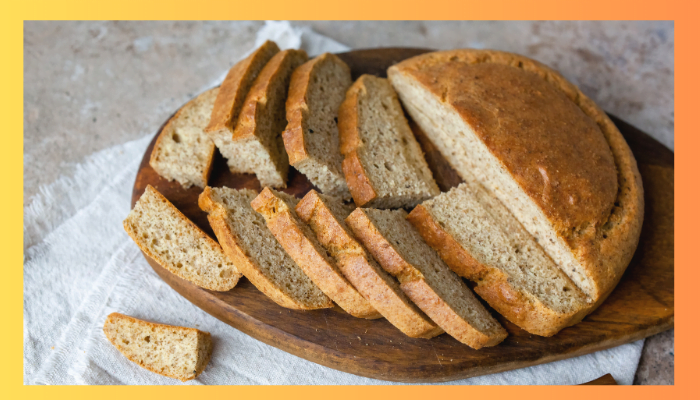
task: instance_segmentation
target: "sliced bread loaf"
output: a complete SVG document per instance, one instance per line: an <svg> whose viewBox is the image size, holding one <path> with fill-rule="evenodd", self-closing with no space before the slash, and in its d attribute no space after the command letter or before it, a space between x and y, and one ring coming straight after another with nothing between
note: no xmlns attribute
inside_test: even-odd
<svg viewBox="0 0 700 400"><path fill-rule="evenodd" d="M208 219L225 253L245 276L262 292L278 304L286 308L308 310L333 307L333 303L308 277L284 250L266 226L264 218L253 210L250 203L258 194L250 189L237 190L228 188L215 188L207 187L199 197L199 207L209 214Z"/></svg>
<svg viewBox="0 0 700 400"><path fill-rule="evenodd" d="M129 360L150 371L168 377L178 379L184 382L195 378L202 373L211 358L212 348L211 334L196 329L183 327L152 323L118 313L112 313L107 318L104 324L103 331L108 340Z"/></svg>
<svg viewBox="0 0 700 400"><path fill-rule="evenodd" d="M342 156L339 150L338 125L338 110L348 88L352 83L350 68L338 57L329 53L325 53L297 68L292 75L286 106L286 113L288 124L283 134L285 148L289 157L289 163L302 173L325 194L350 199L350 194L342 170Z"/></svg>
<svg viewBox="0 0 700 400"><path fill-rule="evenodd" d="M507 332L489 313L459 277L442 261L434 250L427 245L420 235L406 219L406 212L402 210L382 210L357 208L346 220L351 229L387 272L398 278L402 289L415 304L452 337L475 349L496 345L505 339Z"/></svg>
<svg viewBox="0 0 700 400"><path fill-rule="evenodd" d="M246 58L240 61L232 67L221 85L212 110L210 122L204 130L216 145L223 157L227 159L234 173L239 171L236 167L236 157L240 155L232 138L245 98L260 72L272 57L280 50L274 42L267 41Z"/></svg>
<svg viewBox="0 0 700 400"><path fill-rule="evenodd" d="M589 307L585 296L577 287L554 263L532 237L500 202L478 184L469 181L418 206L409 214L408 219L418 230L428 244L434 248L451 269L459 275L476 282L475 292L490 304L493 308L512 322L531 333L542 336L552 336L563 328L575 324L581 320Z"/></svg>
<svg viewBox="0 0 700 400"><path fill-rule="evenodd" d="M386 273L351 233L344 220L352 213L353 207L343 205L339 199L319 194L312 190L296 206L297 214L314 232L318 240L332 257L343 274L371 304L376 309L391 323L406 335L419 338L431 338L444 332L416 307L402 291L395 279Z"/></svg>
<svg viewBox="0 0 700 400"><path fill-rule="evenodd" d="M373 319L381 316L361 294L345 278L320 244L307 225L300 220L295 210L298 200L291 195L266 188L250 203L252 207L265 218L268 227L282 246L292 258L318 287L339 306L349 314L359 318Z"/></svg>
<svg viewBox="0 0 700 400"><path fill-rule="evenodd" d="M208 124L212 108L219 89L215 88L207 91L190 101L173 116L162 130L154 146L149 163L158 174L170 181L175 180L185 188L189 188L193 184L202 188L206 186L210 173L215 149L215 145L204 132L204 128Z"/></svg>
<svg viewBox="0 0 700 400"><path fill-rule="evenodd" d="M285 116L285 105L292 71L307 60L305 51L289 49L278 53L272 57L257 77L247 96L239 117L232 139L236 142L235 152L229 160L229 168L234 172L250 172L255 173L261 185L280 188L286 187L289 162L281 135L287 124Z"/></svg>
<svg viewBox="0 0 700 400"><path fill-rule="evenodd" d="M425 160L421 149L411 131L396 94L387 80L370 75L362 75L349 89L339 111L340 150L344 157L342 166L352 197L358 206L381 208L411 207L440 193Z"/></svg>
<svg viewBox="0 0 700 400"><path fill-rule="evenodd" d="M170 272L201 287L216 291L228 291L236 285L241 275L236 266L227 259L218 243L212 239L186 217L152 186L148 185L144 193L123 222L125 230L145 254Z"/></svg>

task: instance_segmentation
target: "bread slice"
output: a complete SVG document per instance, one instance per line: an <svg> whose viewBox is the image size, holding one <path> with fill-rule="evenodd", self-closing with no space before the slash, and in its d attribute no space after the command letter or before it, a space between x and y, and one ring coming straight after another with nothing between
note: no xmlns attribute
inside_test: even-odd
<svg viewBox="0 0 700 400"><path fill-rule="evenodd" d="M269 229L287 252L317 286L339 306L349 314L355 317L373 319L381 316L371 305L343 276L333 261L318 242L309 228L299 218L294 209L298 200L290 195L265 188L251 203L252 207L265 218Z"/></svg>
<svg viewBox="0 0 700 400"><path fill-rule="evenodd" d="M286 184L289 162L281 134L286 127L285 106L291 75L294 69L307 60L307 54L302 50L290 50L280 52L273 56L257 77L247 96L232 138L236 144L236 152L229 160L229 168L234 172L255 173L262 186L285 188Z"/></svg>
<svg viewBox="0 0 700 400"><path fill-rule="evenodd" d="M237 190L228 188L215 188L207 187L199 197L199 207L209 214L208 219L226 255L251 282L262 292L278 304L287 308L302 310L310 310L334 307L333 303L307 276L285 251L266 226L264 218L253 210L250 203L258 194L250 189Z"/></svg>
<svg viewBox="0 0 700 400"><path fill-rule="evenodd" d="M195 378L203 372L211 357L212 349L212 342L210 333L191 328L152 323L118 313L112 313L107 318L104 324L103 331L108 340L129 360L150 371L168 377L178 379L184 382Z"/></svg>
<svg viewBox="0 0 700 400"><path fill-rule="evenodd" d="M411 207L440 193L426 162L421 149L411 131L396 94L387 80L370 75L362 75L349 89L339 111L340 150L344 157L342 166L352 197L358 206L381 208Z"/></svg>
<svg viewBox="0 0 700 400"><path fill-rule="evenodd" d="M414 303L451 336L474 349L496 345L505 339L507 332L489 313L464 283L439 257L434 250L427 245L420 235L406 219L406 212L402 210L358 209L347 218L347 223L358 238L386 271L399 279L402 289Z"/></svg>
<svg viewBox="0 0 700 400"><path fill-rule="evenodd" d="M148 185L145 191L124 221L124 228L144 253L170 272L201 287L215 291L228 291L236 285L241 275L236 266L227 259L218 243L212 239L186 217L152 186Z"/></svg>
<svg viewBox="0 0 700 400"><path fill-rule="evenodd" d="M203 93L187 103L170 119L162 130L154 146L149 163L158 174L169 181L175 180L186 189L194 185L204 188L207 183L211 170L215 149L215 145L203 131L209 121L212 108L219 89L215 88Z"/></svg>
<svg viewBox="0 0 700 400"><path fill-rule="evenodd" d="M385 272L352 234L344 221L354 208L343 205L340 199L318 194L312 190L296 205L297 214L314 232L318 240L325 248L343 274L372 305L391 323L409 337L429 338L442 334L442 330L412 303L402 291L395 279Z"/></svg>
<svg viewBox="0 0 700 400"><path fill-rule="evenodd" d="M339 150L338 123L338 110L345 97L346 91L352 83L350 68L338 57L329 53L325 53L297 68L292 75L288 97L286 103L286 112L288 124L283 134L284 145L291 165L306 176L317 187L325 194L350 200L350 194L342 170L342 156Z"/></svg>
<svg viewBox="0 0 700 400"><path fill-rule="evenodd" d="M459 275L476 282L475 292L490 304L495 310L526 331L541 336L552 336L565 327L580 322L589 307L586 297L568 277L552 261L534 239L502 204L477 183L467 182L418 206L409 214L408 219L416 227L428 244L434 248L453 271Z"/></svg>
<svg viewBox="0 0 700 400"><path fill-rule="evenodd" d="M232 141L233 132L236 126L240 112L243 106L246 96L260 72L272 57L279 52L278 46L273 41L267 41L246 58L240 61L232 67L221 85L211 113L211 118L205 131L219 150L223 157L227 159L232 172L239 172L236 166L236 159L240 154L236 144Z"/></svg>
<svg viewBox="0 0 700 400"><path fill-rule="evenodd" d="M594 308L603 301L616 285L632 258L640 235L644 211L643 189L635 159L621 134L605 113L577 88L555 71L537 62L519 55L489 50L454 50L417 56L389 68L388 75L409 113L460 176L470 174L504 204L566 274L589 296Z"/></svg>

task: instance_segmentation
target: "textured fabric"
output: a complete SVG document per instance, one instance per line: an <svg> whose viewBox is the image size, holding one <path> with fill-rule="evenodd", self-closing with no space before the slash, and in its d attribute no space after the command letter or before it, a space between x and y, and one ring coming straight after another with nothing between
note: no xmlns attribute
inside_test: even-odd
<svg viewBox="0 0 700 400"><path fill-rule="evenodd" d="M193 327L211 332L214 344L212 360L203 373L189 384L392 384L336 371L299 358L258 341L215 319L181 297L158 277L123 230L122 222L129 211L131 191L139 163L152 137L152 133L138 140L97 152L76 168L75 176L63 178L44 188L24 212L24 380L26 384L182 384L178 381L151 373L126 360L104 337L102 326L108 314L115 311L161 323ZM513 371L453 382L448 384L575 384L589 381L611 372L620 384L632 384L644 341L634 343L576 358ZM293 27L288 22L269 22L258 32L257 45L268 39L274 40L283 48L303 48L312 56L327 51L333 52L346 51L347 47L304 28ZM201 92L221 82L227 71L222 71L221 75Z"/></svg>

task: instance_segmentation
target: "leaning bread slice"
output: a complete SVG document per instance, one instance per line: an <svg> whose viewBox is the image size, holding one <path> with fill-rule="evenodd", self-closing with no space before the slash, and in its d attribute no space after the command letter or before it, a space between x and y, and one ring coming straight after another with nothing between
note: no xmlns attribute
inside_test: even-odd
<svg viewBox="0 0 700 400"><path fill-rule="evenodd" d="M586 297L568 277L559 269L538 244L503 205L478 184L469 181L418 206L409 214L408 219L418 230L429 245L434 248L451 269L459 275L476 282L475 292L490 304L493 308L512 322L531 333L542 336L552 336L565 327L575 324L581 320L589 307Z"/></svg>
<svg viewBox="0 0 700 400"><path fill-rule="evenodd" d="M178 379L184 382L195 378L202 373L211 358L212 348L212 342L210 334L193 328L165 325L148 322L118 313L112 313L107 318L103 327L103 331L108 340L129 360L150 371L168 377Z"/></svg>
<svg viewBox="0 0 700 400"><path fill-rule="evenodd" d="M420 235L406 219L406 211L400 210L361 209L357 208L346 220L353 232L378 261L386 271L399 279L402 289L414 303L451 336L474 349L496 345L505 339L507 332L489 313L464 283L439 257L434 250L427 245Z"/></svg>
<svg viewBox="0 0 700 400"><path fill-rule="evenodd" d="M296 206L297 215L314 231L318 240L326 249L344 275L357 289L385 318L402 332L411 337L431 338L444 332L416 307L402 291L395 279L385 272L352 234L346 224L345 219L352 211L353 207L343 205L339 199L319 194L312 190Z"/></svg>
<svg viewBox="0 0 700 400"><path fill-rule="evenodd" d="M287 308L305 310L328 308L333 306L332 302L307 276L285 251L265 225L265 219L251 208L250 203L258 193L248 189L238 190L227 188L215 188L207 187L199 197L199 207L209 214L208 219L226 255L233 261L244 276L263 293L278 304Z"/></svg>
<svg viewBox="0 0 700 400"><path fill-rule="evenodd" d="M233 66L229 71L220 88L211 112L211 118L205 131L216 145L223 157L227 159L229 164L232 168L232 172L238 172L235 167L239 152L232 138L237 121L246 96L260 72L272 57L280 50L274 42L267 41L250 55Z"/></svg>
<svg viewBox="0 0 700 400"><path fill-rule="evenodd" d="M350 68L338 57L329 53L325 53L299 66L292 75L286 106L286 112L288 124L283 134L285 148L289 157L290 164L303 174L325 194L350 199L350 194L342 170L342 156L339 150L338 125L338 110L348 88L352 83Z"/></svg>
<svg viewBox="0 0 700 400"><path fill-rule="evenodd" d="M228 291L236 285L241 275L235 265L228 260L217 242L212 239L186 217L160 193L149 184L145 191L127 217L123 222L125 230L145 254L170 272L201 287L216 291Z"/></svg>
<svg viewBox="0 0 700 400"><path fill-rule="evenodd" d="M339 111L340 150L344 157L342 166L352 197L358 206L381 208L411 207L438 194L439 190L424 158L423 153L409 126L395 92L387 80L370 75L362 75L349 89Z"/></svg>
<svg viewBox="0 0 700 400"><path fill-rule="evenodd" d="M306 61L308 57L304 51L291 49L280 52L273 56L257 77L247 96L232 137L235 143L235 153L229 160L229 168L234 172L250 172L255 173L261 185L280 188L286 187L289 160L283 144L282 133L286 127L285 106L290 79L294 69Z"/></svg>
<svg viewBox="0 0 700 400"><path fill-rule="evenodd" d="M332 259L328 256L307 225L300 220L294 209L298 200L290 195L265 188L251 203L252 207L265 218L269 229L292 258L318 287L339 306L349 314L359 318L373 319L381 316L361 294L343 276Z"/></svg>
<svg viewBox="0 0 700 400"><path fill-rule="evenodd" d="M212 108L219 89L215 88L203 93L183 106L168 122L161 132L154 146L149 163L158 174L170 181L175 180L185 188L189 188L193 184L202 188L206 186L211 170L215 149L215 145L203 131L209 121Z"/></svg>

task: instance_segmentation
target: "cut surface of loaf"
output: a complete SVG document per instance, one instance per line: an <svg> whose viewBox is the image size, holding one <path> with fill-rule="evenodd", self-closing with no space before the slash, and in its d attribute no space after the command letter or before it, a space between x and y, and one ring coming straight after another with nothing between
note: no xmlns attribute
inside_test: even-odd
<svg viewBox="0 0 700 400"><path fill-rule="evenodd" d="M354 207L344 205L340 199L319 194L312 190L296 206L297 214L313 231L321 244L335 261L343 274L366 299L391 323L406 335L419 338L431 338L444 332L413 304L403 292L394 278L382 269L360 243L355 238L344 221L352 211Z"/></svg>
<svg viewBox="0 0 700 400"><path fill-rule="evenodd" d="M232 137L236 145L235 152L229 160L229 168L234 172L255 173L261 185L279 188L286 187L289 162L282 138L282 133L286 126L285 107L291 75L295 68L307 61L307 54L302 50L289 49L275 54L261 71L247 95Z"/></svg>
<svg viewBox="0 0 700 400"><path fill-rule="evenodd" d="M605 113L578 89L555 71L523 56L490 50L454 50L417 56L389 68L388 75L408 112L462 178L470 174L505 205L559 266L588 296L593 305L599 305L616 285L630 261L638 242L644 211L642 184L635 160L623 137Z"/></svg>
<svg viewBox="0 0 700 400"><path fill-rule="evenodd" d="M381 316L371 305L343 275L318 241L309 227L300 220L295 210L298 200L294 197L285 193L275 191L266 187L251 203L252 208L264 217L271 232L290 256L319 288L339 306L349 314L355 317L373 319Z"/></svg>
<svg viewBox="0 0 700 400"><path fill-rule="evenodd" d="M440 258L406 219L406 212L401 210L358 209L346 220L355 234L385 270L400 280L402 289L414 303L451 336L474 349L496 345L505 339L507 332L488 312L465 284Z"/></svg>
<svg viewBox="0 0 700 400"><path fill-rule="evenodd" d="M207 187L199 197L199 207L209 214L208 219L226 255L251 282L262 292L278 304L287 308L305 310L328 308L333 306L332 302L309 278L286 252L267 227L264 218L252 209L250 202L258 195L255 191L247 189L239 190L227 188L215 188Z"/></svg>
<svg viewBox="0 0 700 400"><path fill-rule="evenodd" d="M211 334L192 328L166 325L148 322L118 313L112 313L107 318L103 327L103 331L108 340L129 360L148 370L158 374L183 381L187 381L195 378L202 373L211 358L212 348Z"/></svg>
<svg viewBox="0 0 700 400"><path fill-rule="evenodd" d="M204 188L210 175L215 148L214 144L204 132L204 128L208 124L212 108L219 89L215 88L207 91L190 101L173 116L162 130L154 146L149 163L154 170L161 176L170 181L175 180L185 188L195 185Z"/></svg>
<svg viewBox="0 0 700 400"><path fill-rule="evenodd" d="M586 301L586 297L577 287L554 263L532 237L501 203L477 183L467 182L416 207L408 216L409 221L416 227L427 243L437 251L440 256L455 273L477 283L474 291L502 315L526 331L541 336L552 336L564 327L572 325L581 320L590 306Z"/></svg>
<svg viewBox="0 0 700 400"><path fill-rule="evenodd" d="M350 68L338 57L329 53L325 53L299 66L292 75L286 106L286 112L288 124L283 134L284 145L289 157L289 163L302 173L325 194L349 200L350 194L342 170L342 156L339 150L338 123L338 110L345 97L345 92L352 83Z"/></svg>
<svg viewBox="0 0 700 400"><path fill-rule="evenodd" d="M125 230L145 254L164 268L181 278L207 289L217 291L228 291L236 285L241 275L235 265L227 259L218 243L207 235L186 217L160 193L149 184L123 223Z"/></svg>
<svg viewBox="0 0 700 400"><path fill-rule="evenodd" d="M362 75L349 89L339 111L340 150L344 157L342 166L347 183L355 203L359 206L381 208L411 207L438 194L439 190L425 161L423 153L409 126L395 92L387 80L370 75Z"/></svg>
<svg viewBox="0 0 700 400"><path fill-rule="evenodd" d="M233 165L232 172L242 172L236 169L236 158L240 152L232 139L239 115L244 103L246 96L260 72L272 57L280 51L275 42L267 41L247 57L236 64L230 69L220 88L212 109L209 124L204 130L215 144L224 158L228 160L229 165Z"/></svg>

